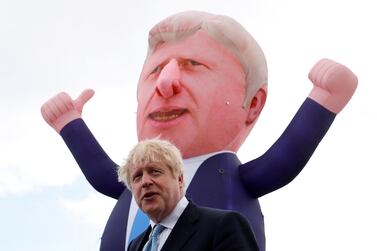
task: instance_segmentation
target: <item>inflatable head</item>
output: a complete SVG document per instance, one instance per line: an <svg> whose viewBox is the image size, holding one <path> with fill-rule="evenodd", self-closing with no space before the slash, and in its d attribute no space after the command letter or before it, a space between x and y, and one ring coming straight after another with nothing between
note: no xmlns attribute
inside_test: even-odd
<svg viewBox="0 0 377 251"><path fill-rule="evenodd" d="M161 21L149 31L149 47L138 85L138 101L137 124L139 140L160 136L171 141L178 146L185 158L222 150L237 151L251 130L264 105L267 93L267 69L266 62L263 52L258 44L248 32L237 22L230 17L195 11L189 11L176 14Z"/></svg>

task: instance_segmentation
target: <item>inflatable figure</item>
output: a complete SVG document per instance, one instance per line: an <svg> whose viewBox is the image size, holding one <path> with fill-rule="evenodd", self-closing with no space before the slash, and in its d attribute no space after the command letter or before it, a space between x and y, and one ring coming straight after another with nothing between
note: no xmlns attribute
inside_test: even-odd
<svg viewBox="0 0 377 251"><path fill-rule="evenodd" d="M137 135L139 140L160 136L174 143L181 151L185 160L185 177L187 188L186 195L199 205L239 211L247 218L257 239L260 250L265 250L264 222L258 198L284 186L294 179L303 168L327 131L335 117L349 101L357 86L357 78L347 67L328 59L323 59L316 63L308 75L313 84L312 90L284 132L265 154L258 158L243 164L237 159L236 153L255 124L263 108L267 95L267 68L264 55L259 45L241 25L229 17L202 12L189 11L172 15L158 23L149 33L149 48L138 85ZM124 250L132 230L137 208L130 191L117 180L118 165L112 161L96 140L81 117L83 106L94 94L94 90L86 90L74 101L65 93L61 93L47 101L42 107L42 116L62 137L72 153L87 179L96 190L117 200L104 231L101 242L101 250Z"/></svg>

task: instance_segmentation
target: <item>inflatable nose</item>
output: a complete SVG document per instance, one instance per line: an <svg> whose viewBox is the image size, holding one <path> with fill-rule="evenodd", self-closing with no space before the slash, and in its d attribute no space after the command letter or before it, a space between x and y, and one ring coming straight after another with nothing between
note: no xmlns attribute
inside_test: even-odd
<svg viewBox="0 0 377 251"><path fill-rule="evenodd" d="M181 92L180 73L179 65L176 59L171 59L168 64L165 65L161 71L161 72L158 78L156 86L156 91L158 95L167 98L171 97Z"/></svg>

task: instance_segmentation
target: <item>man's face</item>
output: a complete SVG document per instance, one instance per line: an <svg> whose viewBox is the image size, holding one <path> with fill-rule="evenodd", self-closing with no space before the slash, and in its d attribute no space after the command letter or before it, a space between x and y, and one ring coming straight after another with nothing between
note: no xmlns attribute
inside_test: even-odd
<svg viewBox="0 0 377 251"><path fill-rule="evenodd" d="M175 178L170 169L166 166L159 164L150 164L148 165L135 167L130 169L131 185L131 189L134 197L139 207L144 212L156 223L160 222L164 218L171 213L180 199L183 195L183 175Z"/></svg>
<svg viewBox="0 0 377 251"><path fill-rule="evenodd" d="M245 96L245 74L238 60L224 47L211 38L204 31L198 31L193 35L183 40L161 44L149 58L145 64L139 80L138 91L137 129L139 140L160 136L174 143L181 151L184 158L190 157L221 150L231 150L236 151L247 135L246 122L247 112L242 107Z"/></svg>

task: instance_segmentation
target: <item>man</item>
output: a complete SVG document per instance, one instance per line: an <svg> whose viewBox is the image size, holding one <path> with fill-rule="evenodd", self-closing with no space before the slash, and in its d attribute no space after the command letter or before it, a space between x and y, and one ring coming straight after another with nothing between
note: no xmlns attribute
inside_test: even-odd
<svg viewBox="0 0 377 251"><path fill-rule="evenodd" d="M123 182L131 191L138 205L149 217L153 221L151 226L130 243L128 250L133 251L140 250L185 250L189 251L234 250L246 251L251 250L258 250L255 238L246 219L236 212L197 207L194 203L190 202L186 199L184 190L183 163L179 150L168 141L153 139L139 142L131 151L125 164L118 169L119 181ZM160 228L154 242L151 228L156 229ZM147 246L155 246L157 249L148 249Z"/></svg>
<svg viewBox="0 0 377 251"><path fill-rule="evenodd" d="M187 193L198 205L238 211L247 218L255 234L260 250L265 250L264 222L258 198L287 184L302 170L336 116L348 102L357 87L357 78L349 69L342 65L327 59L320 60L309 73L309 77L313 84L312 90L283 134L264 155L254 160L242 164L235 155L255 124L264 106L267 95L267 67L263 53L259 45L241 25L229 17L193 11L176 14L161 21L150 31L148 52L138 84L137 134L139 140L160 136L176 145L181 150L186 166L185 179L187 183ZM143 224L134 224L134 218L138 222L137 206L130 192L117 182L116 165L104 151L95 139L82 119L81 114L83 106L95 93L91 90L86 90L74 101L65 93L58 94L43 105L42 112L45 119L63 138L89 182L99 191L118 200L108 221L101 240L101 250L122 250L129 239L133 239L135 227Z"/></svg>

